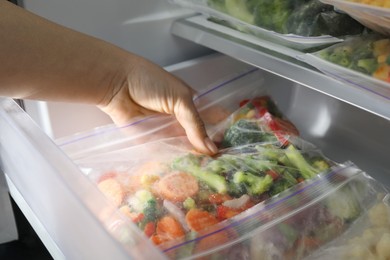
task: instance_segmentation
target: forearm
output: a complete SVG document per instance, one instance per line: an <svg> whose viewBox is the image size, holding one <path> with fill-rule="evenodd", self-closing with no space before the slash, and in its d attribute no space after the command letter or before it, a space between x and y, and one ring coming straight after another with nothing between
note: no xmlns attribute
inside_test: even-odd
<svg viewBox="0 0 390 260"><path fill-rule="evenodd" d="M113 91L113 86L122 84L131 69L131 63L135 64L137 57L117 47L94 38L57 25L28 12L5 1L0 1L0 33L1 37L0 46L0 95L26 99L35 99L59 101L69 101L100 104L107 95L109 91Z"/></svg>

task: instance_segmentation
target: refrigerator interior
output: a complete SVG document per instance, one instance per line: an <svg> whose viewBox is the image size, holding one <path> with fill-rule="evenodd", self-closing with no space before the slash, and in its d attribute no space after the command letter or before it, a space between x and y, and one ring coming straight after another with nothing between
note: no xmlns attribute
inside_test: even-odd
<svg viewBox="0 0 390 260"><path fill-rule="evenodd" d="M108 233L104 225L122 217L97 189L95 185L81 172L63 150L58 147L25 113L19 111L3 99L0 119L2 120L1 139L2 148L1 152L3 168L13 197L31 222L49 250L58 259L69 258L73 259L91 257L98 259L115 256L115 259L124 259L130 256L137 258L143 257L162 256L149 242L129 226L129 232L137 238L137 244L121 244L114 235ZM390 128L390 122L373 114L271 73L263 71L264 83L267 91L280 107L283 113L295 123L304 138L311 141L322 149L325 155L336 161L350 160L374 177L390 186L388 175L390 170L388 158L389 141L387 134ZM176 67L185 81L194 82L201 77L204 81L203 86L222 79L224 74L212 73L217 64L223 63L225 76L249 66L225 55L216 54L184 63L184 68ZM205 71L209 71L206 81L204 77Z"/></svg>
<svg viewBox="0 0 390 260"><path fill-rule="evenodd" d="M390 106L388 101L349 87L325 76L312 68L294 60L295 51L266 41L253 42L241 34L225 29L215 32L205 20L185 17L192 16L193 12L172 6L165 1L153 0L141 1L59 1L25 0L20 3L26 9L69 27L106 40L154 61L181 78L194 88L200 90L236 72L253 66L262 69L267 91L283 112L298 128L302 137L319 147L327 157L338 162L350 161L390 188L390 137ZM76 104L25 101L28 116L6 100L2 100L0 112L0 160L11 194L55 259L94 259L165 258L159 251L140 235L135 244L125 245L106 231L105 222L122 218L115 209L73 163L68 154L58 146L54 140L111 123L110 119L95 107ZM130 233L136 232L129 226Z"/></svg>

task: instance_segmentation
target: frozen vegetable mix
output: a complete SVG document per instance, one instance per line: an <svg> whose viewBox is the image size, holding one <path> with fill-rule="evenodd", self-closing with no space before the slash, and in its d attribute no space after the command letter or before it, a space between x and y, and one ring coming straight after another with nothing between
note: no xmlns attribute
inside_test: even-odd
<svg viewBox="0 0 390 260"><path fill-rule="evenodd" d="M83 167L92 169L89 176L96 181L99 188L125 216L137 226L147 238L169 254L173 252L175 258L201 252L228 242L238 237L239 233L236 229L220 230L220 226L233 221L252 208L286 192L297 185L314 178L319 174L329 172L335 163L324 156L312 145L299 138L296 127L285 118L274 102L269 96L261 96L248 100L244 100L236 106L240 108L217 127L222 136L220 153L212 157L192 152L189 144L183 136L165 139L98 155L85 161ZM181 243L187 244L178 250L170 250L171 246L175 247ZM193 243L187 241L203 238Z"/></svg>
<svg viewBox="0 0 390 260"><path fill-rule="evenodd" d="M326 60L350 69L386 82L390 82L390 39L379 35L370 35L372 36L354 38L350 40L340 43L318 52L318 56Z"/></svg>
<svg viewBox="0 0 390 260"><path fill-rule="evenodd" d="M359 220L373 199L367 195L376 196L375 190L369 190L367 178L358 179L360 171L351 164L344 165L335 163L327 158L313 145L300 138L298 130L281 112L274 101L268 96L260 96L247 100L243 100L237 105L238 109L213 129L216 138L220 138L218 144L221 152L212 157L194 152L186 137L173 137L99 154L79 161L81 167L88 170L88 175L118 210L122 217L133 223L140 232L170 258L235 259L302 259L325 247L329 243L345 234ZM381 233L381 241L375 244L382 251L388 237ZM387 220L377 219L381 223Z"/></svg>
<svg viewBox="0 0 390 260"><path fill-rule="evenodd" d="M218 144L220 148L234 147L242 145L260 142L278 142L282 145L287 144L289 136L298 136L299 132L295 126L286 118L282 114L277 107L274 101L268 96L263 96L248 100L243 100L240 104L240 108L228 119L222 125L219 131L224 133L221 140L214 139Z"/></svg>

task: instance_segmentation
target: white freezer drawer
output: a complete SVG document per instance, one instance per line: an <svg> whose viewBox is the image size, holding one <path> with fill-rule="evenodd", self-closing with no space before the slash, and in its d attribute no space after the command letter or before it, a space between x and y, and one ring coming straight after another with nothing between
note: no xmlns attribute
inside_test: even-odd
<svg viewBox="0 0 390 260"><path fill-rule="evenodd" d="M122 238L139 231L127 226L115 238L107 232L104 223L111 223L115 220L121 221L121 217L115 209L57 145L21 110L10 99L0 99L0 144L1 166L6 175L13 196L55 259L130 259L128 257L150 259L164 259L163 255L146 240L142 236L125 245L121 244L116 238ZM371 175L390 186L390 163L388 156L390 149L390 139L387 135L390 131L390 122L380 117L288 80L264 71L264 83L268 92L277 103L284 114L296 124L303 138L313 142L330 158L339 162L350 160ZM200 88L239 70L250 66L223 55L214 55L188 62L170 68L175 73L193 86L197 85L196 79L202 79Z"/></svg>

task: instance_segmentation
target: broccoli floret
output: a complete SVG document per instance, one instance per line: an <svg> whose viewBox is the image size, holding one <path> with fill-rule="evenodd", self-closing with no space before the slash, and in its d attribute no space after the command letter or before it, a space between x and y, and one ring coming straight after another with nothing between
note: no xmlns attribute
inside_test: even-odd
<svg viewBox="0 0 390 260"><path fill-rule="evenodd" d="M143 190L141 190L137 191L128 201L129 205L135 212L142 213L144 217L143 218L141 222L139 224L142 229L143 229L146 224L150 222L155 222L158 217L159 211L158 211L156 198L154 197L150 191L141 189Z"/></svg>
<svg viewBox="0 0 390 260"><path fill-rule="evenodd" d="M273 196L282 192L293 186L295 184L293 184L287 180L282 178L281 178L276 181L275 181L270 190L269 193L270 196Z"/></svg>
<svg viewBox="0 0 390 260"><path fill-rule="evenodd" d="M250 24L254 24L254 18L253 13L249 10L245 0L225 0L225 6L227 13L234 17L239 19Z"/></svg>
<svg viewBox="0 0 390 260"><path fill-rule="evenodd" d="M172 162L172 169L178 170L192 174L194 176L219 193L224 194L227 192L227 183L224 177L215 172L202 168L200 161L200 156L196 156L192 154L189 154L178 158Z"/></svg>
<svg viewBox="0 0 390 260"><path fill-rule="evenodd" d="M364 71L365 74L371 75L377 70L378 66L378 64L377 59L373 58L370 58L366 59L361 59L357 61L357 66L363 70L360 71Z"/></svg>
<svg viewBox="0 0 390 260"><path fill-rule="evenodd" d="M286 151L285 153L290 162L300 171L300 173L304 179L309 179L313 177L317 174L317 172L304 157L301 153L301 152L297 150L294 146L290 144L285 150Z"/></svg>
<svg viewBox="0 0 390 260"><path fill-rule="evenodd" d="M339 217L346 221L351 221L358 217L361 211L360 203L358 199L361 195L356 191L349 185L343 187L339 190L330 196L327 200L327 207L330 212L335 216Z"/></svg>
<svg viewBox="0 0 390 260"><path fill-rule="evenodd" d="M258 3L255 14L255 24L263 28L274 31L280 33L286 33L286 22L288 18L292 12L294 4L294 1L278 0L259 0Z"/></svg>
<svg viewBox="0 0 390 260"><path fill-rule="evenodd" d="M237 171L233 176L233 181L236 185L240 185L244 184L249 194L253 196L260 195L270 189L273 183L273 180L271 176L267 175L263 177L256 176L250 173L241 171Z"/></svg>
<svg viewBox="0 0 390 260"><path fill-rule="evenodd" d="M292 33L304 36L318 36L326 34L327 35L337 36L344 35L348 32L350 34L358 34L362 32L364 28L361 24L349 16L335 11L332 5L325 4L317 0L312 0L308 1L304 1L299 4L287 21L287 29L288 33Z"/></svg>
<svg viewBox="0 0 390 260"><path fill-rule="evenodd" d="M221 156L218 160L229 168L228 171L233 170L240 169L244 169L253 173L258 173L263 172L277 165L276 164L276 163L272 161L267 160L262 157L257 158L256 155L247 154L243 153L245 154L235 155L225 154Z"/></svg>
<svg viewBox="0 0 390 260"><path fill-rule="evenodd" d="M275 168L279 173L285 181L292 185L294 185L298 183L297 179L296 178L297 172L295 169L291 168L282 167L279 167Z"/></svg>
<svg viewBox="0 0 390 260"><path fill-rule="evenodd" d="M134 195L135 196L130 197L128 201L130 207L135 211L140 213L143 212L149 201L155 200L155 199L151 192L147 190L141 189L142 190L138 190Z"/></svg>
<svg viewBox="0 0 390 260"><path fill-rule="evenodd" d="M224 137L222 143L222 148L233 147L260 142L266 141L275 140L274 134L264 132L258 127L257 123L249 120L244 119L240 119L225 131Z"/></svg>
<svg viewBox="0 0 390 260"><path fill-rule="evenodd" d="M332 11L333 9L332 5L328 5L316 0L312 0L308 2L300 5L296 7L292 15L288 18L287 23L287 32L292 33L299 35L306 36L313 36L313 30L315 26L314 22L315 22L317 16L322 12Z"/></svg>
<svg viewBox="0 0 390 260"><path fill-rule="evenodd" d="M144 210L143 209L144 218L143 222L145 222L145 224L149 222L154 222L157 218L158 216L157 203L155 199L150 199L152 200L147 201Z"/></svg>
<svg viewBox="0 0 390 260"><path fill-rule="evenodd" d="M311 164L318 172L323 172L330 169L330 164L325 159L325 158L318 156L314 157L310 158Z"/></svg>

